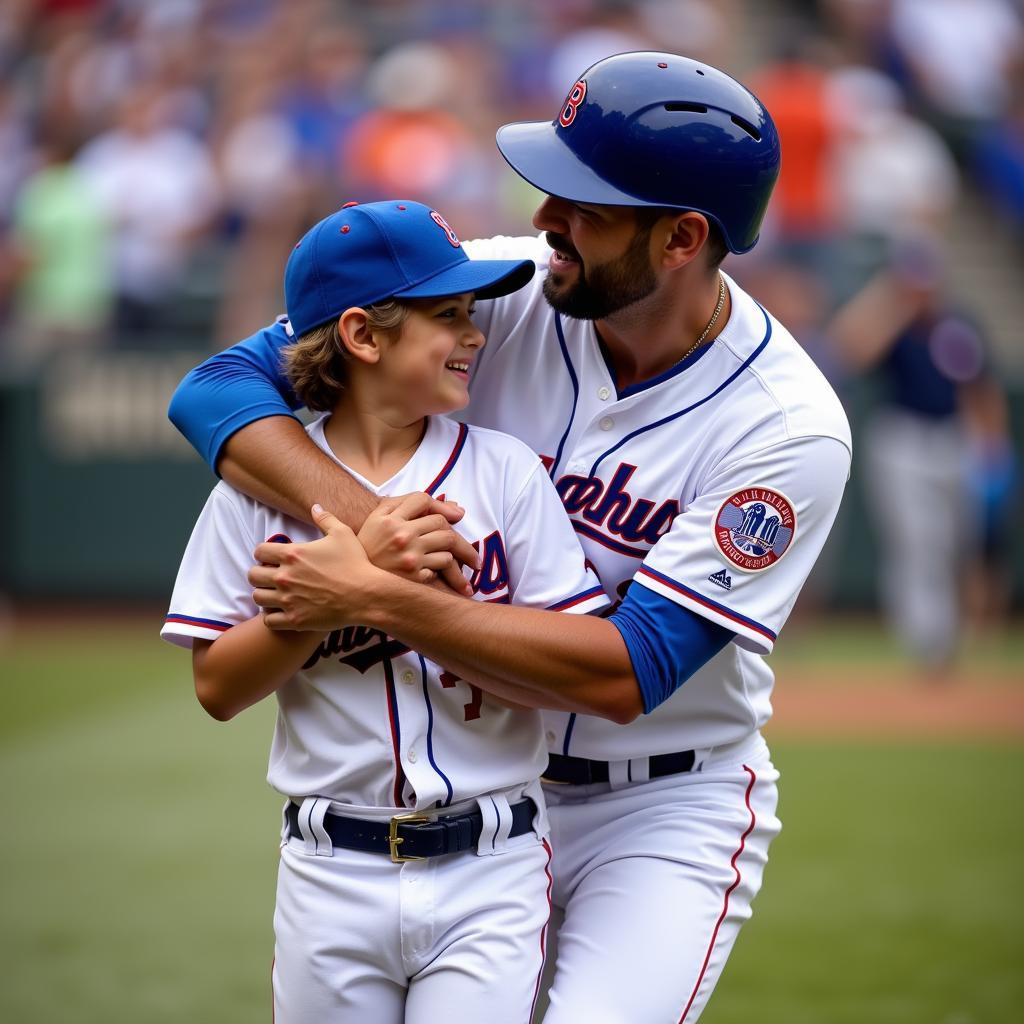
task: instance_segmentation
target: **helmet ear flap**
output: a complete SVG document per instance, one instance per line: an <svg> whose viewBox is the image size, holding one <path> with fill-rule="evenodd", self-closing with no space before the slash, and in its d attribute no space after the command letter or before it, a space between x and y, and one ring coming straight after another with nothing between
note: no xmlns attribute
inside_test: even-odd
<svg viewBox="0 0 1024 1024"><path fill-rule="evenodd" d="M735 80L713 67L674 54L639 52L614 55L594 64L574 83L553 122L511 123L498 131L498 146L508 162L522 176L543 191L576 201L602 204L687 209L702 213L719 228L727 250L739 253L753 248L780 168L780 144L773 120L758 99Z"/></svg>

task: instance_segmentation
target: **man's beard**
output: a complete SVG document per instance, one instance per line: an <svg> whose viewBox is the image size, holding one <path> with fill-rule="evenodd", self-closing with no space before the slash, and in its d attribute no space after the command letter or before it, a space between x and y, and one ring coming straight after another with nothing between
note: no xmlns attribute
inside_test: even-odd
<svg viewBox="0 0 1024 1024"><path fill-rule="evenodd" d="M560 290L553 280L553 275L550 271L543 284L543 292L548 302L557 312L576 319L587 320L603 319L645 298L655 290L658 281L650 263L649 250L650 230L638 232L623 255L614 260L597 265L586 271L580 261L577 281L566 290Z"/></svg>

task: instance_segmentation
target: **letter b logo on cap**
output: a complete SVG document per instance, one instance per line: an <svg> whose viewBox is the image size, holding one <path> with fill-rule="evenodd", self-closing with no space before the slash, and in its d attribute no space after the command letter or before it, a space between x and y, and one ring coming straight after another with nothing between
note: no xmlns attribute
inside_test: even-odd
<svg viewBox="0 0 1024 1024"><path fill-rule="evenodd" d="M575 119L578 108L586 96L587 87L585 80L579 80L574 85L567 98L564 106L559 117L559 123L567 129Z"/></svg>
<svg viewBox="0 0 1024 1024"><path fill-rule="evenodd" d="M459 239L452 228L441 214L432 210L430 213L430 217L445 233L448 240L453 247L459 248L461 244Z"/></svg>

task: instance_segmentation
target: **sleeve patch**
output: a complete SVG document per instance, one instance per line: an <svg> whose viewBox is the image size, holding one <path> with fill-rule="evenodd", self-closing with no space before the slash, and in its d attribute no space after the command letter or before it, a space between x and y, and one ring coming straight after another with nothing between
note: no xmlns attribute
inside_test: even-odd
<svg viewBox="0 0 1024 1024"><path fill-rule="evenodd" d="M789 548L796 532L796 516L792 503L781 492L761 487L752 487L735 493L721 505L713 525L715 544L728 561L743 572L761 572L780 560Z"/></svg>

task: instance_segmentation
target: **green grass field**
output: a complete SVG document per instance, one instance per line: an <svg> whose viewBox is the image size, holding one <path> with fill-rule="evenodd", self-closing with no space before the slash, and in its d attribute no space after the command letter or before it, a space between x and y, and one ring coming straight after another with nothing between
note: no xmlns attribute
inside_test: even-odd
<svg viewBox="0 0 1024 1024"><path fill-rule="evenodd" d="M0 722L0 778L8 798L0 859L0 1020L24 1024L198 1021L225 1024L270 1020L269 981L279 802L262 781L274 710L268 703L223 726L206 718L191 694L187 654L157 642L155 620L114 629L62 621L58 630L33 626L0 643L0 666L5 712ZM825 743L790 739L774 748L781 772L783 833L776 843L763 892L704 1020L708 1024L1007 1024L1024 1015L1024 895L1020 785L1024 775L1024 746L1019 744ZM801 666L852 651L882 672L894 655L871 631L860 627L800 645L790 656ZM979 660L1021 666L1018 644L988 649Z"/></svg>

